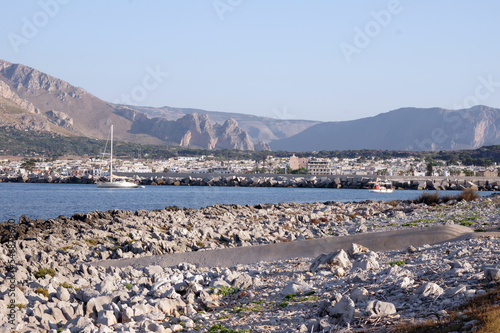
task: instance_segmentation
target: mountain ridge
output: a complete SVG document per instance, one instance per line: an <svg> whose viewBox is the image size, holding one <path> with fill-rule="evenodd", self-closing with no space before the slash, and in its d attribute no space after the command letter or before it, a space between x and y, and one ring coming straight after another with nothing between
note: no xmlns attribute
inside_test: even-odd
<svg viewBox="0 0 500 333"><path fill-rule="evenodd" d="M273 150L287 150L291 148L296 151L341 150L374 149L391 150L443 150L474 149L484 145L491 145L500 143L500 109L479 105L468 109L450 110L436 107L432 108L402 108L373 116L350 121L336 122L326 122L313 126L298 134L282 140L273 141L270 145Z"/></svg>
<svg viewBox="0 0 500 333"><path fill-rule="evenodd" d="M162 125L166 119L157 117L150 118L146 113L136 114L130 118L132 109L127 106L117 105L103 101L84 90L33 68L0 60L0 126L24 130L52 131L64 135L82 136L101 139L105 138L109 130L109 125L114 124L116 138L125 141L148 144L167 144L227 149L236 149L253 150L255 146L247 132L239 127L237 121L231 121L225 125L228 117L219 125L209 119L202 130L196 122L200 120L196 117L188 117L173 126ZM176 129L177 136L168 135L171 140L165 140L166 134L158 132L160 128ZM148 126L157 130L152 133L140 129L146 120L150 123L159 123L155 126ZM262 144L263 149L268 148ZM143 125L142 129L148 128Z"/></svg>

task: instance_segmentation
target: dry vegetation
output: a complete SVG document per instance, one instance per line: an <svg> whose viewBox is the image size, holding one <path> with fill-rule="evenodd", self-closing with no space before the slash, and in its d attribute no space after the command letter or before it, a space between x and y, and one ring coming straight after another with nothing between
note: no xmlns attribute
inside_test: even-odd
<svg viewBox="0 0 500 333"><path fill-rule="evenodd" d="M480 197L478 193L472 189L468 188L470 189L465 189L460 193L456 195L451 195L447 194L440 197L437 191L433 193L423 192L418 198L414 199L414 203L424 203L428 205L436 205L441 203L445 203L449 201L454 200L460 201L464 200L468 202L477 200Z"/></svg>
<svg viewBox="0 0 500 333"><path fill-rule="evenodd" d="M406 325L397 327L395 332L402 333L441 333L471 331L478 333L496 333L500 332L500 288L496 287L485 294L474 298L462 306L451 312L449 317L438 322L430 321L410 326Z"/></svg>

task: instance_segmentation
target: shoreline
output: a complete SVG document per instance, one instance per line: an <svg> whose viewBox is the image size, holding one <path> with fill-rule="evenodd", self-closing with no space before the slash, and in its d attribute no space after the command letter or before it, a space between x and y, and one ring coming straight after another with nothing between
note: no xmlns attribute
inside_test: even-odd
<svg viewBox="0 0 500 333"><path fill-rule="evenodd" d="M2 329L15 329L19 332L60 329L64 332L132 331L175 332L183 329L192 332L206 332L215 325L242 330L249 328L256 332L318 332L351 328L385 332L396 324L414 321L436 320L446 317L451 308L494 286L496 282L488 280L491 275L484 265L499 266L498 211L500 196L480 198L476 201L430 206L403 201L258 204L253 206L215 205L198 209L181 209L176 207L154 210L92 212L45 220L22 219L15 227L17 269L15 303L27 306L17 309L17 326L2 325ZM301 252L300 247L289 258L273 257L237 260L255 246L265 246L266 251L291 252L287 248L318 242L317 252ZM190 254L199 256L217 254L211 250L239 252L225 265L202 260L196 265L189 262ZM350 246L346 252L320 244L336 239L363 244ZM3 222L0 227L1 243L11 240L12 230ZM170 254L186 258L184 262L161 263L160 256ZM6 248L2 246L0 275L3 280L7 275L4 261L8 260ZM6 292L6 284L1 282L0 303L10 302ZM387 312L376 312L370 302L384 302ZM440 237L449 229L452 235L436 244L432 237ZM411 244L412 231L423 234L421 241ZM142 266L120 265L121 260L143 262ZM378 244L376 240L385 235L393 235ZM99 265L102 260L108 260L109 266ZM0 319L6 319L6 313L0 311ZM372 239L372 243L363 243L362 239ZM231 257L221 254L220 261ZM385 245L403 244L397 248Z"/></svg>
<svg viewBox="0 0 500 333"><path fill-rule="evenodd" d="M399 176L388 176L384 177L347 175L338 176L302 175L252 174L191 174L153 173L149 174L127 173L116 173L117 176L125 177L129 180L141 185L194 186L256 187L325 188L366 189L369 183L378 179L390 182L395 190L461 190L469 188L479 191L500 191L500 177L421 177ZM99 181L99 177L88 175L82 176L60 177L47 175L15 176L10 176L1 175L0 182L37 183L61 183L84 184L94 184Z"/></svg>

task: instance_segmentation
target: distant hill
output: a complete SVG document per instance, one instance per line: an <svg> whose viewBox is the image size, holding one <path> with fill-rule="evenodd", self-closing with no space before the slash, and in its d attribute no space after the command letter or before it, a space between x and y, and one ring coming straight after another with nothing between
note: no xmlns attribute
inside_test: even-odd
<svg viewBox="0 0 500 333"><path fill-rule="evenodd" d="M43 131L66 136L82 136L95 139L103 139L108 136L110 124L115 125L115 139L132 143L166 145L211 149L267 150L270 146L273 150L302 151L376 149L381 150L449 150L472 149L487 145L500 144L499 110L485 106L478 106L462 110L405 108L358 120L339 122L323 122L300 120L277 119L234 113L228 113L195 109L164 107L158 108L112 104L104 101L83 90L64 81L29 67L0 60L0 128L24 131Z"/></svg>
<svg viewBox="0 0 500 333"><path fill-rule="evenodd" d="M476 106L469 109L459 110L449 110L438 108L404 108L385 113L372 117L350 121L336 122L327 122L315 125L298 134L285 139L273 141L270 145L272 150L306 151L337 150L375 149L384 150L449 150L472 149L487 145L500 144L500 110L485 106Z"/></svg>
<svg viewBox="0 0 500 333"><path fill-rule="evenodd" d="M82 89L30 67L0 60L0 127L33 131L47 131L68 136L83 136L91 138L104 138L108 135L110 124L114 125L116 139L125 141L146 144L165 144L214 149L219 148L223 149L264 150L268 149L266 142L276 139L285 138L317 123L312 121L282 120L233 113L209 112L201 110L187 109L135 107L110 103L103 101Z"/></svg>
<svg viewBox="0 0 500 333"><path fill-rule="evenodd" d="M321 123L317 121L292 119L278 119L238 113L231 113L188 108L177 108L166 106L158 108L135 106L126 106L128 107L147 114L153 117L159 117L171 120L176 120L188 114L196 113L203 114L207 114L214 123L222 124L229 118L236 120L240 127L249 134L254 143L263 142L268 142L285 138L295 135L312 126Z"/></svg>

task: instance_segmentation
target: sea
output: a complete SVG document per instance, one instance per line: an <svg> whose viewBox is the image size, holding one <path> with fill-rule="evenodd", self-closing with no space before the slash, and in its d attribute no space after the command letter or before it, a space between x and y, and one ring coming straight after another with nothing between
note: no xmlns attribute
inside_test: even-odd
<svg viewBox="0 0 500 333"><path fill-rule="evenodd" d="M206 187L184 186L147 186L143 188L129 189L99 189L94 185L72 184L16 183L0 183L0 221L6 221L10 219L19 220L20 216L24 215L33 219L39 218L44 219L55 218L61 215L70 216L76 213L86 213L94 211L104 211L116 209L136 211L141 209L146 210L162 209L168 206L177 206L181 208L199 208L217 204L229 204L250 205L285 202L297 202L301 203L334 201L343 202L358 202L368 200L403 200L416 198L423 192L414 190L401 190L390 193L373 193L363 189L290 188L246 187ZM440 194L454 194L460 191L441 191ZM490 195L496 192L478 192L483 196Z"/></svg>

